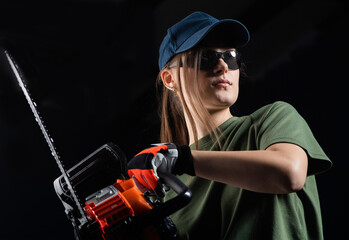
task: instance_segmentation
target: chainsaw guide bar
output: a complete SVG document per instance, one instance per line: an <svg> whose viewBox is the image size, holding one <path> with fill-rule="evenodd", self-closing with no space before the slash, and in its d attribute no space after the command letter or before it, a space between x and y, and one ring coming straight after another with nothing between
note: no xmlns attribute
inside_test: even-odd
<svg viewBox="0 0 349 240"><path fill-rule="evenodd" d="M38 124L45 139L48 145L52 155L56 161L57 164L64 178L68 188L73 198L81 216L80 220L82 224L88 221L84 210L77 194L73 187L69 178L66 170L62 161L61 161L59 156L53 143L53 139L51 138L43 121L37 109L37 105L33 100L31 96L28 88L25 83L25 79L20 69L13 58L6 49L5 54L7 58L12 70L25 97L34 115L35 119Z"/></svg>

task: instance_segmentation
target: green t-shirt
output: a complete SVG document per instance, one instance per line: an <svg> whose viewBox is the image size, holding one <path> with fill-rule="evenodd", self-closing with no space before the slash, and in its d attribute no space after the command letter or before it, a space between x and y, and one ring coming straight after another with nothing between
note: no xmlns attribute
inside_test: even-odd
<svg viewBox="0 0 349 240"><path fill-rule="evenodd" d="M222 132L220 139L223 151L236 150L263 150L275 143L284 142L293 143L302 147L308 154L308 175L304 187L299 191L287 194L272 194L258 193L198 177L193 177L185 174L178 177L192 190L192 201L182 209L170 216L177 228L180 239L196 239L200 240L207 239L242 239L266 239L289 240L323 239L323 232L319 199L314 175L328 170L332 164L317 142L307 124L292 106L284 102L277 102L263 107L248 116L230 118L219 127ZM218 150L218 144L208 135L199 140L199 150ZM172 190L166 194L165 200L172 198L176 195Z"/></svg>

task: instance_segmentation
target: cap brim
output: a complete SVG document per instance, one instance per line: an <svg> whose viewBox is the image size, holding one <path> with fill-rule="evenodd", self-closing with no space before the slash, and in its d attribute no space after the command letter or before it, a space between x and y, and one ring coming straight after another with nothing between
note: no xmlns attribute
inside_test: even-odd
<svg viewBox="0 0 349 240"><path fill-rule="evenodd" d="M249 33L247 29L243 24L238 21L231 19L223 19L204 28L192 35L185 41L183 43L176 51L176 53L183 52L192 48L200 43L204 40L215 41L220 42L224 42L227 47L232 47L237 48L245 46L249 42L250 38Z"/></svg>

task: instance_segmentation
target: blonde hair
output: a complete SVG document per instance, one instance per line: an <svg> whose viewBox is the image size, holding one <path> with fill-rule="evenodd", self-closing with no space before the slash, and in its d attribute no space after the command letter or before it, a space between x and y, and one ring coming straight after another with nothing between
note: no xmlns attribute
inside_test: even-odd
<svg viewBox="0 0 349 240"><path fill-rule="evenodd" d="M189 131L185 119L185 115L187 116L192 128L195 146L195 149L198 149L198 136L197 125L194 120L194 116L202 125L206 127L206 131L210 134L212 140L216 140L221 148L219 139L220 131L214 123L211 116L203 103L202 97L199 92L198 77L200 66L201 51L200 49L192 49L192 50L177 54L173 59L166 64L164 68L171 68L172 65L180 66L181 63L184 71L184 78L181 80L180 73L180 68L178 67L177 75L179 80L177 92L177 96L171 91L165 87L162 81L160 72L157 78L157 91L160 103L159 110L159 114L161 119L160 140L162 142L173 142L182 145L189 145ZM182 83L190 95L190 99L185 99L183 94ZM194 75L189 74L188 67L193 69ZM188 104L196 107L189 108ZM181 103L180 99L184 99Z"/></svg>

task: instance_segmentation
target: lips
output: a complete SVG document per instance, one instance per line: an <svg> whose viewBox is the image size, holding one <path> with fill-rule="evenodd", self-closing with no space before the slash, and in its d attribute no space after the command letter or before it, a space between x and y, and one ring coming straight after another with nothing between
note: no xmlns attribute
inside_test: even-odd
<svg viewBox="0 0 349 240"><path fill-rule="evenodd" d="M214 86L227 87L232 85L232 82L226 79L217 79L219 80L215 80L212 84Z"/></svg>

